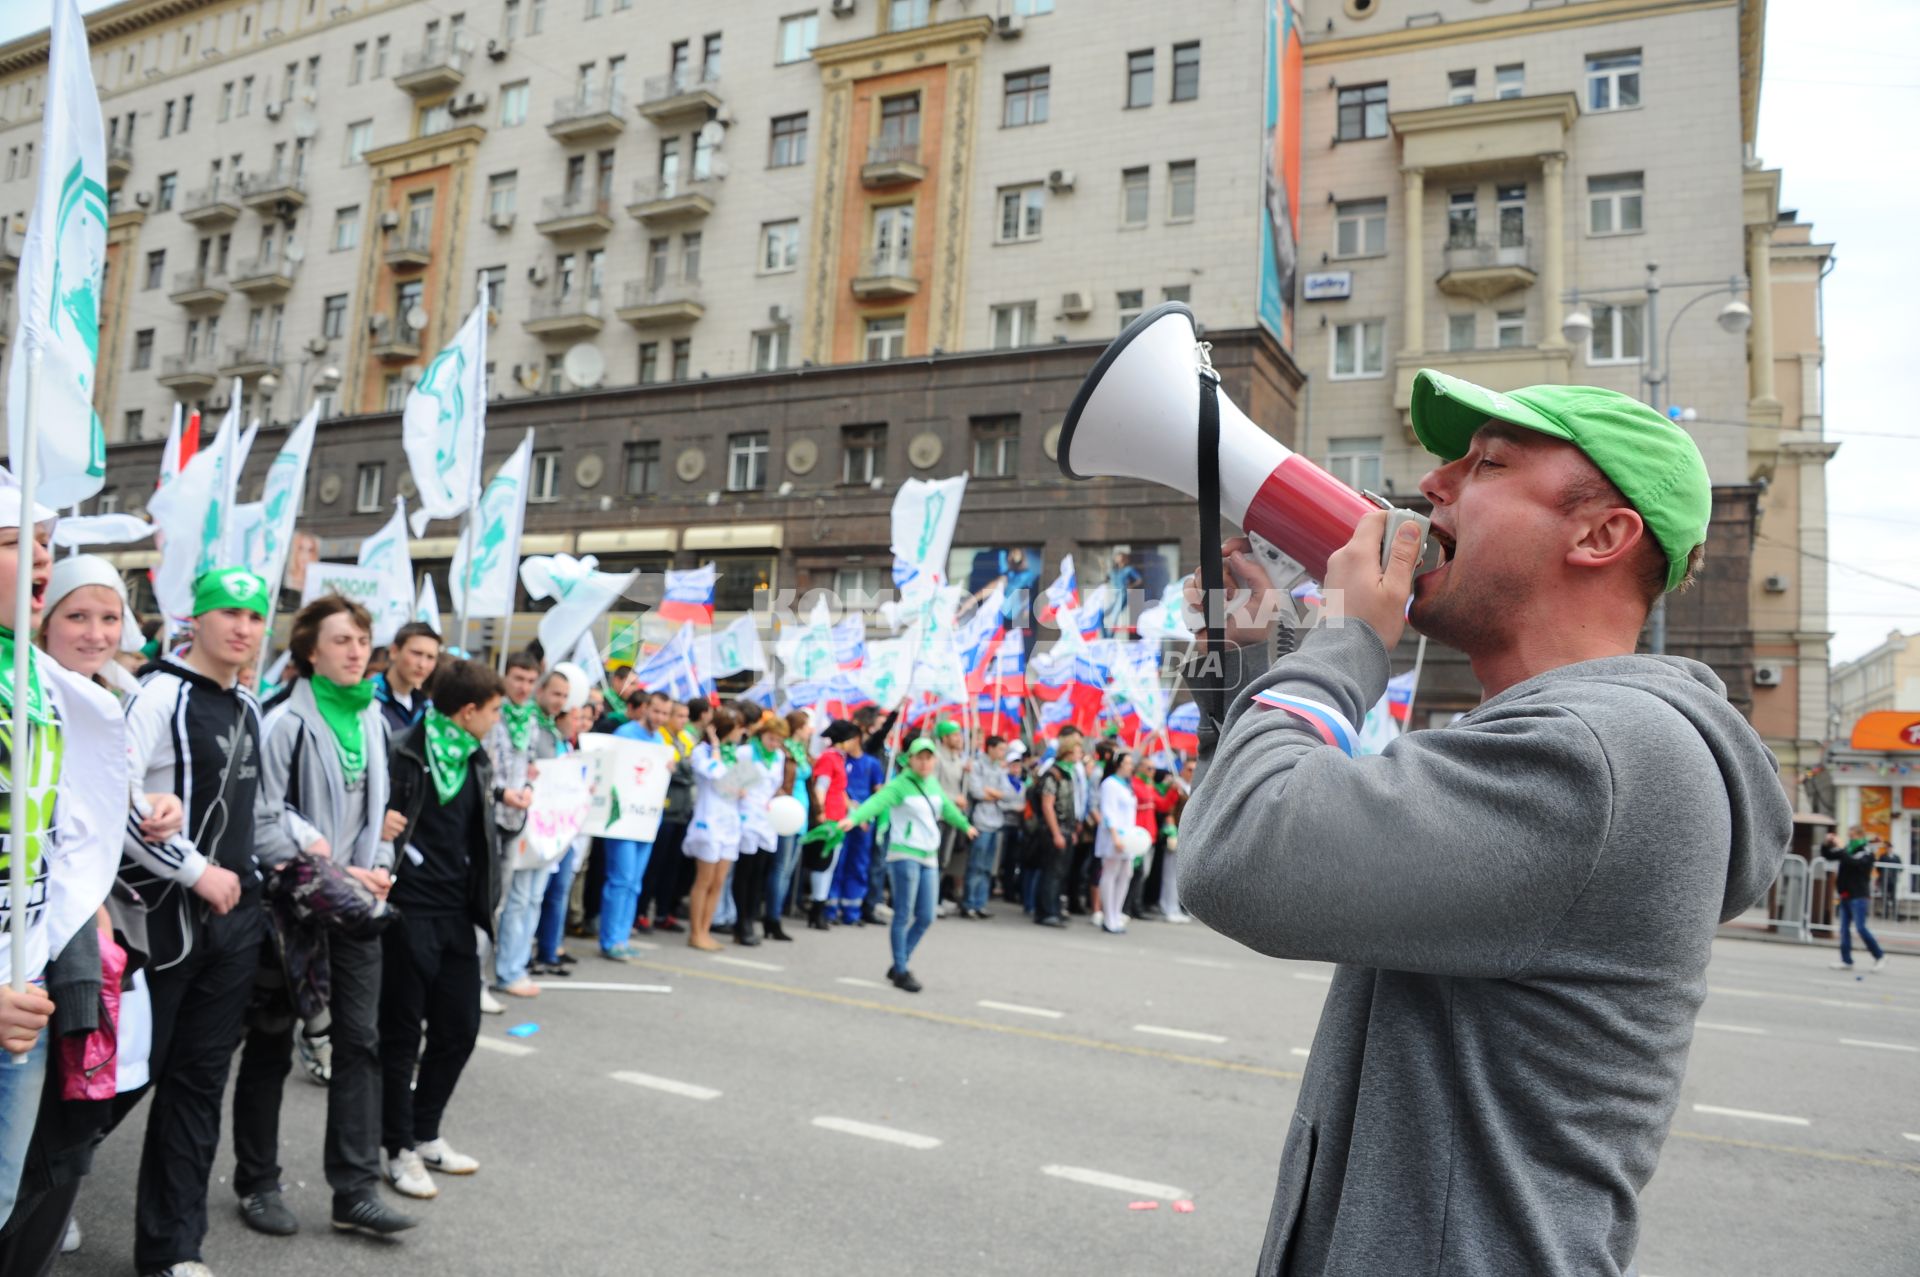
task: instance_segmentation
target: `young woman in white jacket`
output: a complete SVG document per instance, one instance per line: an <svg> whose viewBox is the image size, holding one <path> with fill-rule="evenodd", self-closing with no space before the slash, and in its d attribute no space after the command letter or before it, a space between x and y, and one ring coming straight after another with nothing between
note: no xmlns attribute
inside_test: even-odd
<svg viewBox="0 0 1920 1277"><path fill-rule="evenodd" d="M1136 826L1137 802L1131 783L1136 764L1133 755L1119 752L1108 761L1098 793L1100 821L1096 834L1095 853L1101 862L1100 897L1103 930L1116 935L1126 930L1125 900L1133 869L1133 857L1121 844L1120 835Z"/></svg>
<svg viewBox="0 0 1920 1277"><path fill-rule="evenodd" d="M713 952L723 947L710 936L711 925L728 869L739 857L742 832L739 794L723 792L720 782L734 766L745 732L738 718L727 709L715 709L704 740L694 747L689 762L695 781L695 800L690 824L683 845L683 853L699 862L689 900L690 918L689 947Z"/></svg>
<svg viewBox="0 0 1920 1277"><path fill-rule="evenodd" d="M753 738L737 750L738 758L752 763L756 769L754 781L742 792L738 800L742 830L739 861L732 878L736 910L734 941L745 946L757 946L762 942L754 926L763 913L767 884L778 840L772 826L769 803L781 788L791 762L783 747L788 733L785 721L774 714L765 714L749 727ZM767 938L787 939L774 917L767 917Z"/></svg>

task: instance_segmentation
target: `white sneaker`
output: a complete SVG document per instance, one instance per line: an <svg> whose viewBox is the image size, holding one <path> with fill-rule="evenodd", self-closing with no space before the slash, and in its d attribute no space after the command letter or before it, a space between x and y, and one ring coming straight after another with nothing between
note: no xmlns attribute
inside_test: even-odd
<svg viewBox="0 0 1920 1277"><path fill-rule="evenodd" d="M504 1015L505 1007L492 994L489 990L482 988L479 995L479 1003L482 1013L490 1015Z"/></svg>
<svg viewBox="0 0 1920 1277"><path fill-rule="evenodd" d="M875 919L881 922L890 922L894 912L890 906L883 902L876 904L874 911Z"/></svg>
<svg viewBox="0 0 1920 1277"><path fill-rule="evenodd" d="M179 1261L164 1269L150 1275L150 1277L214 1277L212 1270L201 1261Z"/></svg>
<svg viewBox="0 0 1920 1277"><path fill-rule="evenodd" d="M956 907L953 901L940 901L937 907L936 914L937 917L946 917L952 915L955 911Z"/></svg>
<svg viewBox="0 0 1920 1277"><path fill-rule="evenodd" d="M402 1195L420 1199L431 1199L437 1196L439 1189L427 1173L423 1160L416 1149L407 1149L387 1159L386 1173L391 1186Z"/></svg>
<svg viewBox="0 0 1920 1277"><path fill-rule="evenodd" d="M1869 969L1872 972L1876 973L1883 972L1887 966L1888 959L1884 954L1881 957L1877 958Z"/></svg>
<svg viewBox="0 0 1920 1277"><path fill-rule="evenodd" d="M1164 921L1174 924L1184 924L1192 922L1191 915L1181 912L1177 913L1164 915Z"/></svg>
<svg viewBox="0 0 1920 1277"><path fill-rule="evenodd" d="M1853 966L1852 962L1837 960L1829 963L1829 968L1835 970L1850 970Z"/></svg>
<svg viewBox="0 0 1920 1277"><path fill-rule="evenodd" d="M70 1254L78 1252L82 1245L82 1233L76 1217L70 1216L60 1248L59 1254Z"/></svg>
<svg viewBox="0 0 1920 1277"><path fill-rule="evenodd" d="M471 1175L481 1167L476 1159L453 1150L442 1137L419 1145L415 1151L420 1161L429 1169L447 1174L458 1175Z"/></svg>

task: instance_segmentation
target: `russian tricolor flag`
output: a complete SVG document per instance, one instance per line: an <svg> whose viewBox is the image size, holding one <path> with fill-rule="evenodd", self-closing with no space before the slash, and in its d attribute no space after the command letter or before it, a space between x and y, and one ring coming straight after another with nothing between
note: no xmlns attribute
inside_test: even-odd
<svg viewBox="0 0 1920 1277"><path fill-rule="evenodd" d="M979 729L983 735L997 735L1009 740L1018 739L1021 734L1023 711L1023 699L1017 696L1002 695L997 699L989 692L975 698Z"/></svg>
<svg viewBox="0 0 1920 1277"><path fill-rule="evenodd" d="M1402 724L1407 724L1410 718L1412 703L1415 690L1415 675L1411 672L1390 678L1387 687L1387 698L1388 712L1394 719Z"/></svg>
<svg viewBox="0 0 1920 1277"><path fill-rule="evenodd" d="M695 569L685 570L668 570L665 574L665 594L657 612L660 617L671 622L690 622L696 625L709 626L713 623L715 590L717 570L712 562Z"/></svg>

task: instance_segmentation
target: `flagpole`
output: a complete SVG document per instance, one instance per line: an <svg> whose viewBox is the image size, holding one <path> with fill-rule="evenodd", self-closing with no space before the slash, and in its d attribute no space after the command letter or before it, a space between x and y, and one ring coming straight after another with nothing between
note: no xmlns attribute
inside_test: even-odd
<svg viewBox="0 0 1920 1277"><path fill-rule="evenodd" d="M470 598L472 584L469 580L461 582L461 589L456 603L457 613L456 625L457 645L464 654L468 652L468 633ZM457 544L465 542L467 549L467 574L471 577L471 563L475 549L470 540L472 529L472 502L462 517L462 525ZM509 602L509 608L517 599Z"/></svg>
<svg viewBox="0 0 1920 1277"><path fill-rule="evenodd" d="M511 607L505 618L505 629L497 659L497 670L504 678L508 650L511 645L514 616Z"/></svg>
<svg viewBox="0 0 1920 1277"><path fill-rule="evenodd" d="M11 767L7 846L8 858L10 966L11 988L18 995L27 989L28 853L26 830L33 769L31 726L28 715L31 647L32 566L35 550L33 511L39 460L38 391L44 351L37 343L26 352L27 363L24 382L27 410L22 444L14 605L14 642L12 680ZM12 1064L24 1064L26 1053L12 1055Z"/></svg>
<svg viewBox="0 0 1920 1277"><path fill-rule="evenodd" d="M1417 697L1420 675L1422 669L1427 642L1427 636L1420 633L1414 664L1407 708L1407 726L1405 730L1413 730L1413 714L1414 704Z"/></svg>

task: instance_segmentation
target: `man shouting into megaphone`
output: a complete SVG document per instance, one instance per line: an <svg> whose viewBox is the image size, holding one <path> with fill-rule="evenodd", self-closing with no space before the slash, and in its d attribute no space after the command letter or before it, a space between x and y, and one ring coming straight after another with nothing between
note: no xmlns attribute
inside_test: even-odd
<svg viewBox="0 0 1920 1277"><path fill-rule="evenodd" d="M1787 848L1791 817L1772 756L1704 664L1634 652L1651 607L1697 568L1710 514L1710 481L1696 446L1683 429L1626 395L1589 387L1542 386L1501 394L1427 370L1414 382L1412 428L1441 463L1421 480L1445 563L1414 581L1418 529L1401 527L1382 568L1385 513L1369 516L1331 562L1323 585L1339 620L1292 639L1243 622L1225 631L1241 670L1224 722L1211 724L1212 757L1182 820L1180 895L1185 906L1217 929L1266 955L1338 963L1285 1144L1260 1275L1630 1274L1638 1233L1637 1195L1653 1173L1678 1096L1715 927L1763 896ZM1466 653L1486 699L1451 726L1403 735L1378 756L1353 756L1354 726L1386 690L1390 653L1408 623ZM1226 546L1228 575L1258 617L1273 586L1244 540Z"/></svg>

